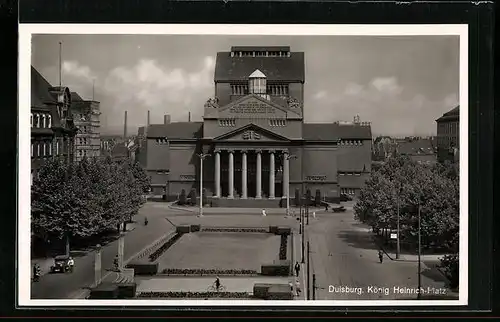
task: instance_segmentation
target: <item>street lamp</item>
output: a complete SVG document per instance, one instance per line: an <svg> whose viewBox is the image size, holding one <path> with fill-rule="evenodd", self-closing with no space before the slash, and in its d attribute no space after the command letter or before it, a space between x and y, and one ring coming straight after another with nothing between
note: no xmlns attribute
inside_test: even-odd
<svg viewBox="0 0 500 322"><path fill-rule="evenodd" d="M210 154L201 153L196 155L200 158L200 196L199 213L199 217L202 217L203 215L203 161L204 161L206 157L210 156Z"/></svg>
<svg viewBox="0 0 500 322"><path fill-rule="evenodd" d="M286 188L286 215L289 216L290 214L290 208L289 191L290 183L289 185L290 177L290 168L289 164L288 164L286 176L287 177ZM295 155L286 155L285 157L287 161L297 159L297 156Z"/></svg>

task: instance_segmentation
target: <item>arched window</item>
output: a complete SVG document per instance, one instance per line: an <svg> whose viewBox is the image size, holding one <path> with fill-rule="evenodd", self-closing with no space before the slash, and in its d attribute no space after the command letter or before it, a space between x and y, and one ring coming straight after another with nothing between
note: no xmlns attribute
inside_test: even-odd
<svg viewBox="0 0 500 322"><path fill-rule="evenodd" d="M48 126L46 127L51 128L52 127L51 120L52 122L51 117L51 115L48 115Z"/></svg>
<svg viewBox="0 0 500 322"><path fill-rule="evenodd" d="M46 148L47 143L45 142L41 143L43 144L43 156L46 156L47 150L47 146Z"/></svg>
<svg viewBox="0 0 500 322"><path fill-rule="evenodd" d="M37 149L37 155L35 156L40 157L40 142L38 142L36 143Z"/></svg>
<svg viewBox="0 0 500 322"><path fill-rule="evenodd" d="M45 128L46 126L46 115L44 114L42 114L42 126L40 127Z"/></svg>
<svg viewBox="0 0 500 322"><path fill-rule="evenodd" d="M59 155L59 141L60 140L56 139L56 155Z"/></svg>
<svg viewBox="0 0 500 322"><path fill-rule="evenodd" d="M30 127L33 128L33 113L31 113L30 118Z"/></svg>
<svg viewBox="0 0 500 322"><path fill-rule="evenodd" d="M35 127L38 128L40 127L40 116L39 114L35 114L35 121L36 121L35 125L36 123Z"/></svg>
<svg viewBox="0 0 500 322"><path fill-rule="evenodd" d="M52 154L52 142L49 142L48 145L48 155L51 156Z"/></svg>
<svg viewBox="0 0 500 322"><path fill-rule="evenodd" d="M31 143L31 157L35 156L33 155L34 153L34 145L35 144Z"/></svg>

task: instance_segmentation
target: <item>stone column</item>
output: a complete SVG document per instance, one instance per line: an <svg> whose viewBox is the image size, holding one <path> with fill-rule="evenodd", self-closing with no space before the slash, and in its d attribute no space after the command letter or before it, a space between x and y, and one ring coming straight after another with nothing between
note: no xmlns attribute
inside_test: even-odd
<svg viewBox="0 0 500 322"><path fill-rule="evenodd" d="M247 199L247 153L246 151L242 151L242 185L241 190L242 188L242 193L241 198L243 199Z"/></svg>
<svg viewBox="0 0 500 322"><path fill-rule="evenodd" d="M94 276L95 282L94 280L94 285L97 286L101 283L102 275L102 271L101 273L102 268L101 257L101 246L99 243L96 248L95 256L94 261L94 269L95 273Z"/></svg>
<svg viewBox="0 0 500 322"><path fill-rule="evenodd" d="M289 197L288 193L289 185L289 162L288 155L289 157L288 151L283 151L283 197Z"/></svg>
<svg viewBox="0 0 500 322"><path fill-rule="evenodd" d="M256 199L261 199L262 197L262 182L261 180L262 176L261 151L262 150L257 150L256 153L257 153L256 160Z"/></svg>
<svg viewBox="0 0 500 322"><path fill-rule="evenodd" d="M271 150L270 153L270 161L269 180L269 197L270 199L274 199L275 197L275 162L274 151Z"/></svg>
<svg viewBox="0 0 500 322"><path fill-rule="evenodd" d="M220 150L215 150L215 185L216 197L219 198L221 197L221 193L220 170Z"/></svg>
<svg viewBox="0 0 500 322"><path fill-rule="evenodd" d="M229 150L229 167L228 171L229 175L229 183L228 181L229 191L228 198L232 199L233 197L234 199L234 151Z"/></svg>

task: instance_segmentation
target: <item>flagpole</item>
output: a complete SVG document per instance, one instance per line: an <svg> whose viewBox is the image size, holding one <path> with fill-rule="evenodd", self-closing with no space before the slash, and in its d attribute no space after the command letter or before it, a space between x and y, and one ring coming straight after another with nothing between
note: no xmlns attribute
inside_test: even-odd
<svg viewBox="0 0 500 322"><path fill-rule="evenodd" d="M62 42L59 42L59 85L61 88L62 84Z"/></svg>

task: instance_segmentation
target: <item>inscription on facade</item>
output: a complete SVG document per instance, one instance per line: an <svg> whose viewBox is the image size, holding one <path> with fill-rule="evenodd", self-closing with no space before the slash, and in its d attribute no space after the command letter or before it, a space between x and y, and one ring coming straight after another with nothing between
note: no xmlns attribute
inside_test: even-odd
<svg viewBox="0 0 500 322"><path fill-rule="evenodd" d="M328 176L322 175L315 175L311 176L306 176L306 180L309 181L326 181L327 177Z"/></svg>
<svg viewBox="0 0 500 322"><path fill-rule="evenodd" d="M260 134L254 131L250 130L243 133L242 138L245 140L260 140L261 138Z"/></svg>
<svg viewBox="0 0 500 322"><path fill-rule="evenodd" d="M245 102L247 103L242 103L230 108L230 112L232 113L245 114L258 114L275 113L275 108L271 107L266 104L259 102Z"/></svg>
<svg viewBox="0 0 500 322"><path fill-rule="evenodd" d="M183 180L195 180L195 175L180 175L180 179Z"/></svg>

